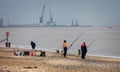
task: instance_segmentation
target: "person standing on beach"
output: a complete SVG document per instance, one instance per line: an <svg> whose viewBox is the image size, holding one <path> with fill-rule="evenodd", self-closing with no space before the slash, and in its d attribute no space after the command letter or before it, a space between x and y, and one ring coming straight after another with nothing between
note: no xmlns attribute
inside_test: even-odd
<svg viewBox="0 0 120 72"><path fill-rule="evenodd" d="M67 51L67 44L66 40L64 40L63 45L64 54L63 52L64 57L66 57Z"/></svg>
<svg viewBox="0 0 120 72"><path fill-rule="evenodd" d="M36 46L35 42L31 41L31 46L33 50L34 50Z"/></svg>
<svg viewBox="0 0 120 72"><path fill-rule="evenodd" d="M81 46L82 55L81 56L82 59L86 59L85 58L87 51L86 43L84 41L83 44Z"/></svg>

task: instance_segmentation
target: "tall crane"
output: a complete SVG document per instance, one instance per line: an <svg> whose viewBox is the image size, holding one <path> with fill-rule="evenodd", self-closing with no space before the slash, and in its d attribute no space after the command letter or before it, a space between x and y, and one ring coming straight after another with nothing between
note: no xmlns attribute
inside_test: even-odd
<svg viewBox="0 0 120 72"><path fill-rule="evenodd" d="M47 5L44 4L41 14L40 20L40 24L43 24L44 26L44 18L45 6Z"/></svg>
<svg viewBox="0 0 120 72"><path fill-rule="evenodd" d="M0 18L0 26L3 26L3 13Z"/></svg>
<svg viewBox="0 0 120 72"><path fill-rule="evenodd" d="M49 20L47 22L47 26L54 26L55 25L55 21L53 21L53 18L52 13L50 8L49 11Z"/></svg>
<svg viewBox="0 0 120 72"><path fill-rule="evenodd" d="M79 26L78 22L79 21L75 20L75 24L74 25L74 20L72 20L72 22L71 26Z"/></svg>

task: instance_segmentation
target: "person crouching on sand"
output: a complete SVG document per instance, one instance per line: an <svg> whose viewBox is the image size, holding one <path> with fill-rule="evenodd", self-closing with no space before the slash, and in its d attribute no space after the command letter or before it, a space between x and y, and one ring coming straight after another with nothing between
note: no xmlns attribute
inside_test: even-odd
<svg viewBox="0 0 120 72"><path fill-rule="evenodd" d="M64 57L66 57L67 51L67 44L66 40L64 40L63 45L64 54L63 52Z"/></svg>
<svg viewBox="0 0 120 72"><path fill-rule="evenodd" d="M82 59L86 59L85 58L87 51L86 43L84 41L83 44L81 46L82 55L81 56Z"/></svg>

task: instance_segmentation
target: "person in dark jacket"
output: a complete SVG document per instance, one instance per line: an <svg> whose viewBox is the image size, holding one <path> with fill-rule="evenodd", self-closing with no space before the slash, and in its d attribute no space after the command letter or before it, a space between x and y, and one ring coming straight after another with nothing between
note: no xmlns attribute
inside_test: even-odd
<svg viewBox="0 0 120 72"><path fill-rule="evenodd" d="M36 46L35 42L31 41L31 46L33 50L34 50Z"/></svg>
<svg viewBox="0 0 120 72"><path fill-rule="evenodd" d="M82 59L86 59L85 58L87 51L86 43L84 41L83 44L81 46L82 55L81 56Z"/></svg>

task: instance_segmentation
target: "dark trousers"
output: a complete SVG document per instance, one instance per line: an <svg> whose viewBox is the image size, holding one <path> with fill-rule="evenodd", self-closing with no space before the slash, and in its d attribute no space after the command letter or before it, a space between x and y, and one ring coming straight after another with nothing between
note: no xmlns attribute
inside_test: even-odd
<svg viewBox="0 0 120 72"><path fill-rule="evenodd" d="M64 55L63 53L64 57L66 57L67 52L67 48L64 48Z"/></svg>
<svg viewBox="0 0 120 72"><path fill-rule="evenodd" d="M85 58L87 51L85 48L81 48L82 53L81 58L84 59L85 59Z"/></svg>

